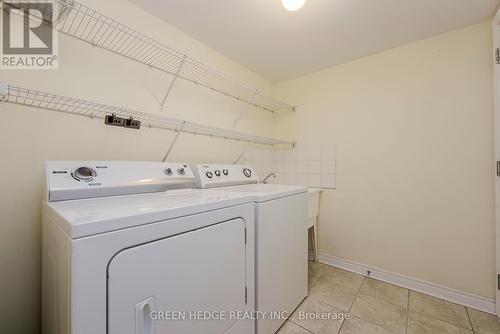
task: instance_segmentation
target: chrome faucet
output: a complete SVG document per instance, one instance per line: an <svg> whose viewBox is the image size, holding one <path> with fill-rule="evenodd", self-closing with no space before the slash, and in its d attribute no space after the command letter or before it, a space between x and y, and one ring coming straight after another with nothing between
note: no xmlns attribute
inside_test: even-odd
<svg viewBox="0 0 500 334"><path fill-rule="evenodd" d="M275 173L271 173L265 177L262 182L262 183L266 184L268 179L272 176L275 178L277 177Z"/></svg>

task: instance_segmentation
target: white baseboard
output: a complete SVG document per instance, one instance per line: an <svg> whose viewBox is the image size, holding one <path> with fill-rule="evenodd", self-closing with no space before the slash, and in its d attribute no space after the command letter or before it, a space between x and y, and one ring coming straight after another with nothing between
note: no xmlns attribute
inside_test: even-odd
<svg viewBox="0 0 500 334"><path fill-rule="evenodd" d="M322 253L319 253L319 262L346 270L352 272L367 276L367 272L370 271L370 277L392 284L430 295L475 309L483 311L492 314L496 314L495 310L496 308L494 299L481 296L461 291L415 278L391 272L381 269L339 258Z"/></svg>

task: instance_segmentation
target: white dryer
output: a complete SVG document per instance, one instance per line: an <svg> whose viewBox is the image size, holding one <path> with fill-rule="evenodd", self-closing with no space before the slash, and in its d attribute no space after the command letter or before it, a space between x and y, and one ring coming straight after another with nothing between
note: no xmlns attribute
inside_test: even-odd
<svg viewBox="0 0 500 334"><path fill-rule="evenodd" d="M255 260L256 288L256 311L265 313L256 320L256 332L260 334L271 334L276 332L286 319L308 294L307 236L307 188L300 186L279 185L258 183L258 178L255 171L251 166L235 165L197 165L192 168L199 188L210 189L216 188L225 192L244 194L252 197L255 204L255 244L256 256Z"/></svg>
<svg viewBox="0 0 500 334"><path fill-rule="evenodd" d="M43 204L43 233L42 326L44 334L142 334L163 333L190 334L223 333L254 334L256 322L245 319L245 314L254 312L254 243L254 207L249 198L236 193L194 190L194 177L190 168L183 164L144 162L47 162L46 166L47 182L46 200Z"/></svg>

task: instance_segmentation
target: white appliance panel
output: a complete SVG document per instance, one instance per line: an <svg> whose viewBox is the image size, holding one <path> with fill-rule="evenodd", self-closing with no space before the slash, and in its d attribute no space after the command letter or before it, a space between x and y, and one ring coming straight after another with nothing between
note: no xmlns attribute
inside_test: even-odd
<svg viewBox="0 0 500 334"><path fill-rule="evenodd" d="M196 179L196 187L204 189L207 188L222 187L234 185L258 183L259 179L255 170L253 167L245 165L194 165L192 169Z"/></svg>
<svg viewBox="0 0 500 334"><path fill-rule="evenodd" d="M113 330L119 333L149 333L156 325L149 327L141 321L148 320L143 316L149 301L163 307L186 305L201 308L235 309L250 312L255 309L254 243L244 240L254 240L254 215L252 198L241 194L193 189L194 177L188 167L183 164L136 162L48 162L46 166L46 199L43 204L42 255L42 334L67 334L108 333L108 310L127 313L132 318L114 317ZM255 334L255 321L190 322L173 329L174 333L222 333ZM119 309L129 302L133 302L134 311ZM144 290L152 295L141 300L129 300L141 297ZM110 264L110 289L115 291L108 291L108 268ZM121 322L132 326L123 331ZM160 322L157 333L164 332ZM141 312L135 312L137 304ZM245 286L247 292L245 304Z"/></svg>
<svg viewBox="0 0 500 334"><path fill-rule="evenodd" d="M307 203L306 194L301 194L258 204L256 211L256 310L271 312L292 312L308 294L307 223L306 215L307 209ZM257 334L274 334L283 323L283 319L267 319L257 321Z"/></svg>
<svg viewBox="0 0 500 334"><path fill-rule="evenodd" d="M235 219L230 221L207 227L125 250L117 254L111 261L108 271L108 321L110 334L143 334L162 333L193 334L248 333L248 322L241 322L229 318L230 311L245 311L246 305L246 261L245 224L242 219ZM199 311L225 311L229 319L221 321L203 320L190 320L190 313ZM184 312L185 320L160 320L152 321L148 311L164 311Z"/></svg>
<svg viewBox="0 0 500 334"><path fill-rule="evenodd" d="M44 203L65 219L59 222L63 230L73 238L77 238L152 223L169 219L212 210L248 202L248 198L237 193L220 192L215 190L205 191L197 189L189 190L175 190L158 193L105 197L67 201L49 202Z"/></svg>
<svg viewBox="0 0 500 334"><path fill-rule="evenodd" d="M46 201L58 201L121 195L157 192L176 189L194 188L194 176L187 164L178 163L145 162L103 161L48 161L46 165Z"/></svg>

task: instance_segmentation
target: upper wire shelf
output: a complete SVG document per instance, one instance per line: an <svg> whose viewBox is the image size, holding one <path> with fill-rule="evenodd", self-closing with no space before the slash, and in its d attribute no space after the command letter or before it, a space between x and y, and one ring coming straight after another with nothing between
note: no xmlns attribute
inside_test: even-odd
<svg viewBox="0 0 500 334"><path fill-rule="evenodd" d="M193 134L226 139L257 144L272 146L276 145L293 146L293 142L273 139L205 125L164 116L141 112L119 107L106 105L88 101L58 95L9 85L5 82L0 82L0 96L2 101L10 103L57 111L72 114L104 119L106 115L114 114L121 117L140 120L143 126L184 132Z"/></svg>
<svg viewBox="0 0 500 334"><path fill-rule="evenodd" d="M133 29L115 20L77 2L72 0L57 0L59 11L56 21L52 25L60 32L143 64L204 87L258 108L271 112L293 112L295 107L272 97L267 96L225 75L219 71L195 59Z"/></svg>

